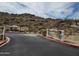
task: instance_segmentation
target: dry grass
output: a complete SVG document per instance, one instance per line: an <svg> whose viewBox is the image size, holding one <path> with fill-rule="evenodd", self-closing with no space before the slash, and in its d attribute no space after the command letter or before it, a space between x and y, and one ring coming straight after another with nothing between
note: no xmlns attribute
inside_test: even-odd
<svg viewBox="0 0 79 59"><path fill-rule="evenodd" d="M74 43L79 44L79 35L71 35L68 37L66 37L65 41L73 42Z"/></svg>

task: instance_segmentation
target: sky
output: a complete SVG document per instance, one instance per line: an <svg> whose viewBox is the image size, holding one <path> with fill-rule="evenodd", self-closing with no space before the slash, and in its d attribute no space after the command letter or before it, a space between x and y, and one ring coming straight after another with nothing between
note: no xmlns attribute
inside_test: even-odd
<svg viewBox="0 0 79 59"><path fill-rule="evenodd" d="M51 18L56 19L60 18L61 19L79 19L79 3L77 2L0 2L0 10L1 12L5 12L17 14L27 13L34 14L34 15L46 18Z"/></svg>

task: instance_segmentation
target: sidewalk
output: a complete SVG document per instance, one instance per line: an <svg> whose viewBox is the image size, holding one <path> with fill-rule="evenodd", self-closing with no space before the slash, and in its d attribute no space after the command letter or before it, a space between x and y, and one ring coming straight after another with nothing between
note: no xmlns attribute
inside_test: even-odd
<svg viewBox="0 0 79 59"><path fill-rule="evenodd" d="M0 40L0 44L1 46L4 42L5 44L5 40Z"/></svg>
<svg viewBox="0 0 79 59"><path fill-rule="evenodd" d="M10 38L8 37L7 36L5 40L0 40L0 47L2 47L8 43L10 42Z"/></svg>
<svg viewBox="0 0 79 59"><path fill-rule="evenodd" d="M49 36L47 37L42 36L45 38L55 42L59 43L63 45L69 46L77 48L79 48L79 44L73 43L75 42L65 41L59 41L61 40L54 37Z"/></svg>

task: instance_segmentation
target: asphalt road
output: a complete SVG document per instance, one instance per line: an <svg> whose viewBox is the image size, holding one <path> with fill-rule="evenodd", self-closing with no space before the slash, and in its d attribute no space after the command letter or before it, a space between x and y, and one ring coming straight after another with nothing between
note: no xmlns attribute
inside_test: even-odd
<svg viewBox="0 0 79 59"><path fill-rule="evenodd" d="M16 34L7 34L11 39L11 41L6 45L0 48L0 56L78 56L79 54L79 48L75 48L67 46L65 46L55 42L53 42L44 38L37 36L27 36L21 35L14 33Z"/></svg>

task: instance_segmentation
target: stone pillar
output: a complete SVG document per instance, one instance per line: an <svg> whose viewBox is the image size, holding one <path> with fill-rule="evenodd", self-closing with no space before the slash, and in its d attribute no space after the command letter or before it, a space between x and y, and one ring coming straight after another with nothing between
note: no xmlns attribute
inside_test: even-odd
<svg viewBox="0 0 79 59"><path fill-rule="evenodd" d="M5 25L3 28L3 41L5 38Z"/></svg>
<svg viewBox="0 0 79 59"><path fill-rule="evenodd" d="M60 36L60 40L63 41L64 41L64 30L61 30Z"/></svg>
<svg viewBox="0 0 79 59"><path fill-rule="evenodd" d="M49 32L47 27L46 32L46 36L48 36L48 32Z"/></svg>

